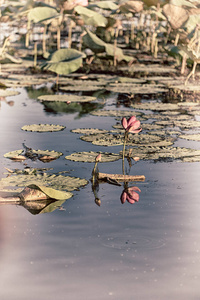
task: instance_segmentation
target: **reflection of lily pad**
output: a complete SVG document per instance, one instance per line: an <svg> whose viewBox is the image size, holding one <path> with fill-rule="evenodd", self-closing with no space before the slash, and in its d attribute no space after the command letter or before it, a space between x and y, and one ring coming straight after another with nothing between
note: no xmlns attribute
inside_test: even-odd
<svg viewBox="0 0 200 300"><path fill-rule="evenodd" d="M131 111L115 110L96 110L98 111L94 111L90 113L91 115L98 116L119 117L129 117L133 115L138 116L142 115L142 113L133 111L131 113Z"/></svg>
<svg viewBox="0 0 200 300"><path fill-rule="evenodd" d="M14 96L20 94L18 91L11 90L7 90L6 88L6 90L0 89L0 97Z"/></svg>
<svg viewBox="0 0 200 300"><path fill-rule="evenodd" d="M95 159L98 154L101 153L101 162L110 162L118 160L122 157L121 156L117 154L104 152L75 152L77 153L73 153L70 155L65 157L66 159L74 161L85 162L95 162Z"/></svg>
<svg viewBox="0 0 200 300"><path fill-rule="evenodd" d="M109 131L101 129L87 128L77 128L79 129L74 129L70 131L74 133L89 134L93 134L102 133L106 133Z"/></svg>
<svg viewBox="0 0 200 300"><path fill-rule="evenodd" d="M65 126L49 124L34 124L30 125L26 125L21 128L22 130L34 132L47 132L60 131L65 129Z"/></svg>
<svg viewBox="0 0 200 300"><path fill-rule="evenodd" d="M12 175L6 178L2 178L0 181L0 186L7 187L12 187L10 186L19 187L23 187L31 184L35 184L41 186L45 186L59 190L63 190L72 191L77 189L82 186L86 185L89 182L85 179L82 179L75 177L58 175L57 177L55 174L51 175L44 173L42 174L32 174L26 175L24 174Z"/></svg>
<svg viewBox="0 0 200 300"><path fill-rule="evenodd" d="M66 95L43 95L38 97L38 100L43 101L52 101L73 102L90 102L96 100L96 98L95 97L87 96L81 96L69 94L64 94Z"/></svg>

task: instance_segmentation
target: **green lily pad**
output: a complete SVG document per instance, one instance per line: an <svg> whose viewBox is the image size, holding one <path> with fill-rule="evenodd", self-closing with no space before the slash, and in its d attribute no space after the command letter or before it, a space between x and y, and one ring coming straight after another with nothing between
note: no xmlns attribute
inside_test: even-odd
<svg viewBox="0 0 200 300"><path fill-rule="evenodd" d="M167 121L157 121L156 124L169 127L178 127L182 129L186 129L199 128L200 126L200 122L198 121L192 120L186 121L188 120L184 121L185 120L181 121L169 120Z"/></svg>
<svg viewBox="0 0 200 300"><path fill-rule="evenodd" d="M87 96L81 96L69 94L64 94L66 95L43 95L38 97L38 100L43 101L51 101L68 102L91 102L97 99L95 98L97 97Z"/></svg>
<svg viewBox="0 0 200 300"><path fill-rule="evenodd" d="M180 138L188 140L196 141L200 141L200 134L184 134L183 136L183 134L179 136Z"/></svg>
<svg viewBox="0 0 200 300"><path fill-rule="evenodd" d="M132 111L131 113L131 111L115 110L97 110L90 113L90 114L95 116L112 117L131 117L133 115L137 116L141 116L143 114L141 113L136 111Z"/></svg>
<svg viewBox="0 0 200 300"><path fill-rule="evenodd" d="M154 102L156 103L150 102L146 102L148 103L132 104L131 103L131 107L135 109L145 110L160 111L177 110L179 109L179 106L177 104L167 103L160 103Z"/></svg>
<svg viewBox="0 0 200 300"><path fill-rule="evenodd" d="M174 147L156 147L153 146L149 147L144 147L132 149L131 156L132 158L136 156L140 157L140 159L149 160L160 160L165 159L163 160L170 159L178 159L185 160L185 158L196 158L194 157L200 158L200 150L196 150L188 148Z"/></svg>
<svg viewBox="0 0 200 300"><path fill-rule="evenodd" d="M11 96L19 95L20 94L18 91L10 90L5 89L7 90L0 89L0 97L4 97Z"/></svg>
<svg viewBox="0 0 200 300"><path fill-rule="evenodd" d="M101 161L99 162L112 162L120 159L121 157L121 155L113 153L101 152L95 152L89 151L91 152L77 152L71 154L71 155L64 157L68 160L83 162L94 163L96 158L98 154L101 154Z"/></svg>
<svg viewBox="0 0 200 300"><path fill-rule="evenodd" d="M108 131L106 130L101 129L89 128L77 128L79 129L75 129L71 130L71 132L76 133L87 134L91 134L104 133L108 133Z"/></svg>
<svg viewBox="0 0 200 300"><path fill-rule="evenodd" d="M26 125L21 128L21 129L25 131L38 132L48 132L61 131L65 129L65 126L49 124L33 124L31 125Z"/></svg>
<svg viewBox="0 0 200 300"><path fill-rule="evenodd" d="M87 83L84 83L86 84L76 86L72 85L74 86L70 85L72 86L66 86L60 87L60 90L67 91L85 91L83 92L92 91L96 91L104 89L104 86L96 85L87 85Z"/></svg>
<svg viewBox="0 0 200 300"><path fill-rule="evenodd" d="M156 85L143 85L124 83L115 83L117 84L112 84L107 87L106 86L106 90L111 91L117 93L123 93L140 94L153 94L167 92L167 90L165 87Z"/></svg>
<svg viewBox="0 0 200 300"><path fill-rule="evenodd" d="M88 184L88 181L85 179L81 179L77 177L66 176L58 175L52 174L54 175L50 175L46 173L42 173L44 174L24 174L10 175L9 177L3 178L0 181L0 186L4 188L5 187L24 187L28 185L33 184L41 186L45 186L59 190L66 190L70 192L74 190L77 190L79 187L84 186Z"/></svg>
<svg viewBox="0 0 200 300"><path fill-rule="evenodd" d="M123 145L124 141L124 134L116 133L117 134L106 133L104 134L96 134L86 135L79 137L83 140L87 142L91 142L92 144L104 146L114 146ZM129 137L129 141L128 139L127 145L133 146L150 145L157 143L165 145L165 141L159 136L154 135L142 134L136 135L138 134L132 135L130 133ZM173 140L168 140L170 139L166 140L167 145L172 144L173 144Z"/></svg>

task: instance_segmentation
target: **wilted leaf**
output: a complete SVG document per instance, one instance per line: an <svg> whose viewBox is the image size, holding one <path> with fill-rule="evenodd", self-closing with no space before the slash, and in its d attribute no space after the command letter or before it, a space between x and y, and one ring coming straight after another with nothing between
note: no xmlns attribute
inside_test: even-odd
<svg viewBox="0 0 200 300"><path fill-rule="evenodd" d="M131 12L132 13L138 13L143 10L143 2L141 1L127 1L123 3L119 6L119 8L121 12L126 14L127 13Z"/></svg>
<svg viewBox="0 0 200 300"><path fill-rule="evenodd" d="M118 8L118 6L115 2L111 1L95 1L93 5L93 3L91 4L92 8L94 6L98 7L102 9L111 10L117 10Z"/></svg>
<svg viewBox="0 0 200 300"><path fill-rule="evenodd" d="M30 149L30 151L26 151L22 156L21 154L25 151L23 150L18 150L9 152L5 154L4 153L4 157L14 160L23 160L27 158L37 158L43 161L48 161L56 159L60 157L64 153L60 152L45 150L38 150Z"/></svg>

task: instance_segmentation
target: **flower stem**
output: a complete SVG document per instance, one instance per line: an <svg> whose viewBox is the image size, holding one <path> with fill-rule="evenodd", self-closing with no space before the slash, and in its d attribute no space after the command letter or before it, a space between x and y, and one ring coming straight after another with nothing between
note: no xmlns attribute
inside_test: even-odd
<svg viewBox="0 0 200 300"><path fill-rule="evenodd" d="M123 148L122 159L122 165L123 175L125 175L124 161L125 155L125 151L126 143L128 135L128 132L125 131L124 142Z"/></svg>

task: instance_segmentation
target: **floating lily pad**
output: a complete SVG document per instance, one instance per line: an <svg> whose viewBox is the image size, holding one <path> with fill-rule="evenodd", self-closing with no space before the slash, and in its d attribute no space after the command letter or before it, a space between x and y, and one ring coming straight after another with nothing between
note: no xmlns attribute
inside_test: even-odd
<svg viewBox="0 0 200 300"><path fill-rule="evenodd" d="M48 161L56 159L60 157L64 153L60 152L45 150L38 150L30 149L30 151L26 151L24 154L24 150L18 150L9 152L5 154L4 153L4 157L14 160L23 160L27 158L37 158L43 161Z"/></svg>
<svg viewBox="0 0 200 300"><path fill-rule="evenodd" d="M95 162L95 159L97 155L101 153L101 162L110 162L118 160L121 158L121 155L113 153L101 152L75 152L77 153L72 153L71 155L64 157L69 160L83 162L87 162L91 163Z"/></svg>
<svg viewBox="0 0 200 300"><path fill-rule="evenodd" d="M10 90L5 89L7 90L0 89L0 97L4 97L11 96L19 95L20 94L18 91Z"/></svg>
<svg viewBox="0 0 200 300"><path fill-rule="evenodd" d="M157 121L156 124L169 127L178 127L182 129L187 129L196 128L200 127L200 122L198 121L193 120L185 121L184 120L182 121L168 120L170 121Z"/></svg>
<svg viewBox="0 0 200 300"><path fill-rule="evenodd" d="M90 102L96 100L96 97L86 96L81 96L69 94L64 94L66 95L43 95L38 97L38 100L43 101L52 101L71 102Z"/></svg>
<svg viewBox="0 0 200 300"><path fill-rule="evenodd" d="M200 134L184 134L183 136L183 134L179 136L180 138L188 140L196 141L200 141Z"/></svg>
<svg viewBox="0 0 200 300"><path fill-rule="evenodd" d="M115 117L129 117L133 115L137 116L141 116L142 114L142 113L134 111L130 112L132 111L115 110L96 110L98 111L94 111L89 114L96 116Z"/></svg>
<svg viewBox="0 0 200 300"><path fill-rule="evenodd" d="M96 91L104 89L104 86L98 85L90 85L88 86L86 82L85 84L81 85L73 86L75 85L71 86L73 85L69 86L64 86L60 88L60 90L67 91L86 91L84 92L89 91Z"/></svg>
<svg viewBox="0 0 200 300"><path fill-rule="evenodd" d="M47 132L60 131L65 129L65 126L49 124L33 124L31 125L26 125L21 128L21 129L25 131L38 132Z"/></svg>
<svg viewBox="0 0 200 300"><path fill-rule="evenodd" d="M131 107L135 109L146 110L158 111L177 110L179 109L179 106L177 104L167 103L147 102L148 103L132 104L131 103Z"/></svg>
<svg viewBox="0 0 200 300"><path fill-rule="evenodd" d="M200 158L200 150L196 150L188 148L174 147L156 147L152 146L154 147L144 147L132 149L131 156L132 157L138 156L140 159L149 160L176 159L180 159L182 160L186 158L196 158L194 157Z"/></svg>
<svg viewBox="0 0 200 300"><path fill-rule="evenodd" d="M86 179L82 179L75 177L58 175L57 177L55 174L51 175L44 173L42 174L29 174L25 175L25 174L12 175L8 177L0 179L0 186L7 187L15 186L16 187L24 187L31 184L35 184L41 186L39 185L50 187L59 190L63 190L72 191L77 189L82 186L84 186L89 183Z"/></svg>
<svg viewBox="0 0 200 300"><path fill-rule="evenodd" d="M161 86L160 87L156 85L142 85L123 83L117 83L115 84L109 85L107 88L106 86L106 90L111 91L117 93L124 93L141 94L153 94L167 92L167 90L165 87Z"/></svg>
<svg viewBox="0 0 200 300"><path fill-rule="evenodd" d="M71 132L76 133L87 134L91 134L104 133L108 133L108 131L106 130L101 129L87 128L77 128L79 129L75 129L71 130Z"/></svg>
<svg viewBox="0 0 200 300"><path fill-rule="evenodd" d="M123 145L124 141L124 134L116 133L117 134L106 133L104 134L94 134L82 136L80 138L85 141L87 142L91 142L93 144L101 146L114 146ZM160 143L164 145L166 145L165 144L162 138L158 136L154 135L142 134L138 135L129 135L129 139L127 143L127 145L137 146L146 145L150 145L156 143ZM167 141L166 139L167 145L172 144L173 144L173 141L168 139Z"/></svg>

